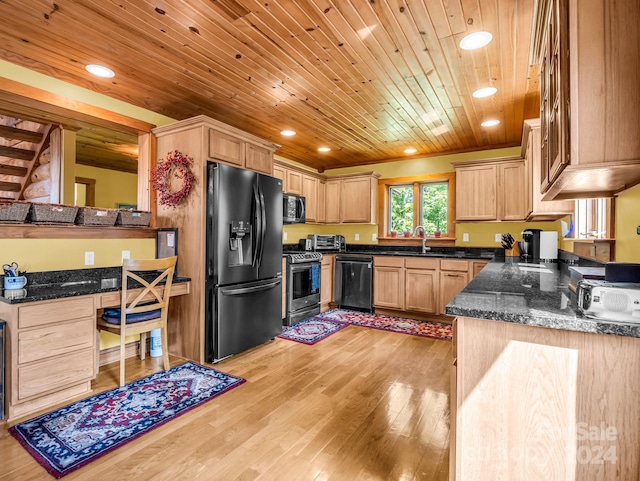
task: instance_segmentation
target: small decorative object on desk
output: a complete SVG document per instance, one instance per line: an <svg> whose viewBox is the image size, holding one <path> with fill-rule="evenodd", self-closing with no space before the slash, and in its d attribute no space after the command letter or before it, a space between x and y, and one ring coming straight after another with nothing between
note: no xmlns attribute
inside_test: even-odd
<svg viewBox="0 0 640 481"><path fill-rule="evenodd" d="M53 204L32 203L30 208L31 222L37 224L73 224L79 208L76 206Z"/></svg>
<svg viewBox="0 0 640 481"><path fill-rule="evenodd" d="M5 202L0 202L0 223L25 223L31 205L29 202L11 201L7 201Z"/></svg>
<svg viewBox="0 0 640 481"><path fill-rule="evenodd" d="M103 209L92 207L80 207L76 220L76 224L80 225L95 226L112 226L115 224L119 211L116 209Z"/></svg>
<svg viewBox="0 0 640 481"><path fill-rule="evenodd" d="M116 221L116 226L131 227L148 227L150 222L151 212L146 211L130 210L119 210Z"/></svg>

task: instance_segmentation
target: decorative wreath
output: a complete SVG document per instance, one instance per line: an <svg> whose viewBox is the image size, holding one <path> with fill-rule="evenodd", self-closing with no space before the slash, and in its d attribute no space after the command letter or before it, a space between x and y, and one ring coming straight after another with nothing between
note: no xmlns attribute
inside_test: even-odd
<svg viewBox="0 0 640 481"><path fill-rule="evenodd" d="M178 151L176 150L168 153L164 161L159 163L152 173L151 182L153 186L158 192L160 204L172 207L175 207L182 203L188 196L196 179L191 169L192 159ZM177 182L172 182L172 179L181 179L181 188L177 190L172 190L172 184L177 184Z"/></svg>

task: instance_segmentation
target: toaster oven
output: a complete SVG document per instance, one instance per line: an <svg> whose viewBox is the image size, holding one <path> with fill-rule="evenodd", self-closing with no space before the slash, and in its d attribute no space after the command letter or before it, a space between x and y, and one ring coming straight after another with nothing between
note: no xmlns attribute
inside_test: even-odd
<svg viewBox="0 0 640 481"><path fill-rule="evenodd" d="M598 280L581 280L578 284L576 293L578 310L587 317L626 322L635 322L640 323L640 284L632 283L615 283Z"/></svg>

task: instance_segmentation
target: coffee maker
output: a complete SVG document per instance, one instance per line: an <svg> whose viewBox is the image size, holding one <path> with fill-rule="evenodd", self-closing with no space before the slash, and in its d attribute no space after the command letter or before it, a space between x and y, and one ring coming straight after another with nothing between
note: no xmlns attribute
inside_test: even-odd
<svg viewBox="0 0 640 481"><path fill-rule="evenodd" d="M540 232L542 232L542 229L527 229L522 232L523 241L523 245L521 248L521 255L522 259L526 262L531 261L540 261Z"/></svg>

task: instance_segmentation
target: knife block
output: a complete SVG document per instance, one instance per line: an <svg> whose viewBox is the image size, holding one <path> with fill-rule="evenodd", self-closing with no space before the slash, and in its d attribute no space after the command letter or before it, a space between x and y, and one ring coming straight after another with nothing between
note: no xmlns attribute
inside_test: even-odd
<svg viewBox="0 0 640 481"><path fill-rule="evenodd" d="M519 257L520 255L520 251L517 242L514 242L512 249L505 249L505 257Z"/></svg>

